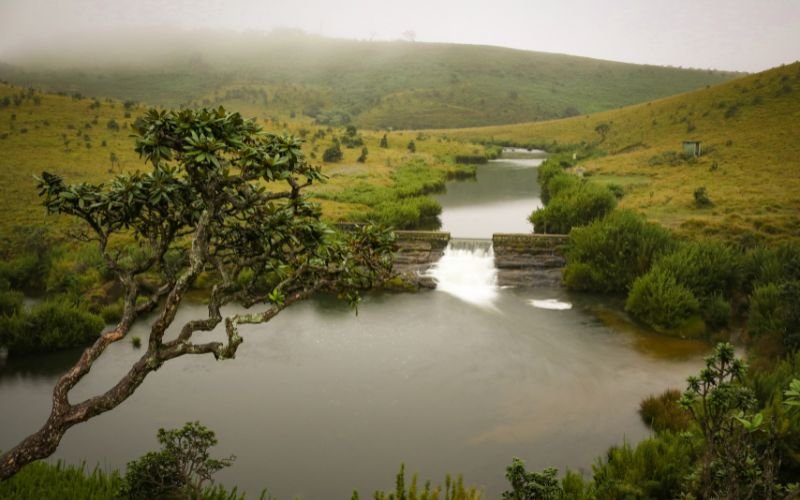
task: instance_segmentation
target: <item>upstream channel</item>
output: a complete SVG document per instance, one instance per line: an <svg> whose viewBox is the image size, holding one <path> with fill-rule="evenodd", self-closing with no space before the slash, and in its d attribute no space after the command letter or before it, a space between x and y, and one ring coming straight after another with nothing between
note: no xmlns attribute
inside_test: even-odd
<svg viewBox="0 0 800 500"><path fill-rule="evenodd" d="M442 482L446 473L463 473L466 483L484 488L488 498L498 498L505 487L504 470L514 456L524 459L531 470L551 466L589 471L592 461L613 444L638 441L650 434L636 413L641 398L669 387L683 387L685 378L698 370L705 347L639 333L613 331L595 318L597 307L616 307L599 297L571 295L560 288L537 287L500 289L493 283L490 245L479 243L450 249L433 273L441 280L440 290L411 294L374 294L367 296L357 315L340 303L324 298L293 306L266 325L248 329L236 360L215 363L212 358L188 357L174 360L149 377L131 399L117 409L69 430L54 458L108 468L122 468L128 461L156 448L155 430L197 420L216 431L220 443L213 451L218 456L237 455L235 464L217 475L223 484L240 486L256 498L263 487L280 499L347 499L355 488L363 495L392 487L401 463L424 478ZM441 197L444 229L462 238L488 238L492 232L530 232L526 217L539 203L536 182L537 158L512 158L480 166L477 181L452 183ZM0 372L0 449L7 449L41 425L49 412L50 390L59 373L76 356L75 352L7 364ZM126 341L113 345L74 392L74 401L106 389L141 354ZM181 308L176 325L206 312L200 304ZM144 324L131 334L146 337Z"/></svg>

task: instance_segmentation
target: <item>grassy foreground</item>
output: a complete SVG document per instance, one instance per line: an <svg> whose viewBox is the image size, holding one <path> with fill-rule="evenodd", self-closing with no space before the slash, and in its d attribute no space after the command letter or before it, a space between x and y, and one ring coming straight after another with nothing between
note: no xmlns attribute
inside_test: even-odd
<svg viewBox="0 0 800 500"><path fill-rule="evenodd" d="M611 111L555 121L446 131L446 136L460 139L533 146L578 153L591 149L601 152L579 163L579 168L598 182L620 184L626 192L619 205L644 213L648 219L685 234L701 237L710 236L734 240L741 238L775 242L800 238L800 64L795 63L704 89ZM694 160L681 155L683 140L701 141L702 155ZM693 192L703 186L712 204L704 208L697 208Z"/></svg>

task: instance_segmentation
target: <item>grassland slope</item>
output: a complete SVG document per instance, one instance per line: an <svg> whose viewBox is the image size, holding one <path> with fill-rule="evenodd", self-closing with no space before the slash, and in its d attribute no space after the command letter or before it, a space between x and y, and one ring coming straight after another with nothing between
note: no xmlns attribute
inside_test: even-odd
<svg viewBox="0 0 800 500"><path fill-rule="evenodd" d="M4 215L0 220L0 245L32 231L34 227L63 227L64 219L46 216L37 194L35 176L46 170L63 176L68 183L105 183L117 174L150 169L133 150L132 122L145 111L145 106L108 99L103 100L54 94L36 90L0 84L0 207ZM452 160L458 155L483 155L483 147L452 141L437 140L422 134L398 131L386 133L387 147L381 147L384 132L356 131L352 138L345 129L316 125L307 116L285 120L258 120L266 131L291 133L307 138L303 149L311 163L320 165L329 182L314 186L314 194L323 206L323 215L330 220L347 220L386 200L375 198L380 193L384 197L411 196L423 193L396 193L403 182L424 185L431 178L443 178L459 169ZM335 162L323 162L323 152L341 139L342 158ZM246 106L231 106L230 111L238 111L247 117L255 117ZM356 197L347 193L368 188L373 197ZM417 173L420 179L407 179L409 173ZM415 152L409 151L408 143L414 141ZM344 142L355 143L350 147Z"/></svg>
<svg viewBox="0 0 800 500"><path fill-rule="evenodd" d="M597 181L620 184L626 190L620 206L640 210L650 219L680 231L697 235L750 240L779 240L800 238L800 63L795 63L704 89L606 112L546 122L447 131L446 136L471 140L543 146L551 150L584 151L593 147L603 153L579 163L578 167ZM682 143L687 140L700 141L702 154L697 159L682 156ZM696 205L694 192L702 187L713 205L703 208Z"/></svg>

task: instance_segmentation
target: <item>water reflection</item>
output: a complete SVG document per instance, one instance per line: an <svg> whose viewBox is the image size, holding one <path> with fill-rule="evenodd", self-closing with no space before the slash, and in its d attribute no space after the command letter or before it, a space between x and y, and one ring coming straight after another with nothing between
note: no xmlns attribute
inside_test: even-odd
<svg viewBox="0 0 800 500"><path fill-rule="evenodd" d="M540 192L537 180L538 168L544 158L538 158L496 160L477 167L477 182L461 181L447 182L445 193L435 196L444 209L441 215L441 230L450 232L454 237L469 238L490 238L493 233L531 233L532 225L526 220L532 211L541 206Z"/></svg>

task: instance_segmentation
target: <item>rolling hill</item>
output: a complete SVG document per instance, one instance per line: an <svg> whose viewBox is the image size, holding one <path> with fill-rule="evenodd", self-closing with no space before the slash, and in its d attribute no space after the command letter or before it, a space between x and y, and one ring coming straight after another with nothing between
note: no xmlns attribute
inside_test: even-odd
<svg viewBox="0 0 800 500"><path fill-rule="evenodd" d="M150 169L134 151L131 124L146 110L143 105L109 99L94 99L49 93L38 90L0 84L0 197L4 217L0 218L0 251L39 227L63 229L65 219L47 215L37 194L35 177L45 170L63 176L68 183L105 183L119 173ZM477 155L483 153L483 147L452 141L436 140L427 135L400 131L387 133L387 148L380 145L385 133L360 130L351 137L345 129L315 125L308 116L284 120L258 120L264 130L280 133L286 131L306 138L304 150L311 163L319 165L329 178L327 182L313 186L313 193L321 205L325 219L336 221L349 219L387 201L416 196L422 193L408 191L410 184L418 191L425 191L425 183L443 179L459 170L453 160L456 155ZM322 162L323 154L337 139L342 141L342 159L335 162ZM235 108L246 117L253 117L247 109ZM415 152L409 152L409 141L415 141ZM399 193L397 188L402 184L406 191ZM364 153L363 148L367 148L366 158L358 159Z"/></svg>
<svg viewBox="0 0 800 500"><path fill-rule="evenodd" d="M375 42L329 39L281 29L267 34L236 34L211 32L149 33L123 33L101 39L50 41L45 47L23 46L0 67L0 78L16 85L170 106L219 104L236 109L246 106L252 114L264 117L309 115L321 124L341 125L350 122L362 127L377 129L404 129L462 127L542 120L606 110L723 82L737 75L732 73L628 64L580 57L485 46L404 42Z"/></svg>
<svg viewBox="0 0 800 500"><path fill-rule="evenodd" d="M448 137L499 143L545 147L551 151L560 150L581 155L593 150L591 157L579 162L577 166L595 181L618 184L626 190L620 205L643 212L650 219L693 236L715 236L747 243L762 240L776 241L800 238L800 61L701 90L605 112L546 122L446 131ZM700 141L702 154L696 158L685 158L682 153L682 141ZM713 207L697 208L694 201L694 190L704 187Z"/></svg>

